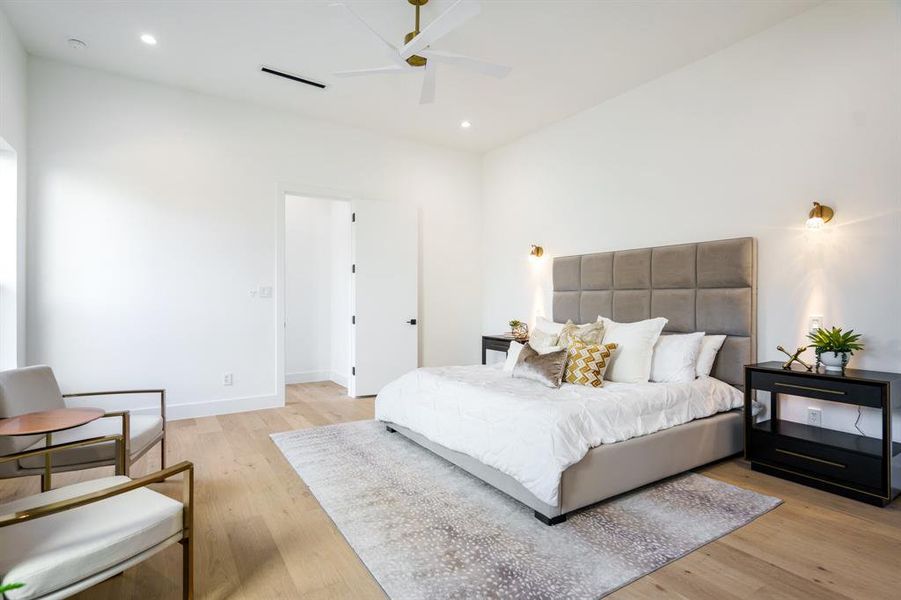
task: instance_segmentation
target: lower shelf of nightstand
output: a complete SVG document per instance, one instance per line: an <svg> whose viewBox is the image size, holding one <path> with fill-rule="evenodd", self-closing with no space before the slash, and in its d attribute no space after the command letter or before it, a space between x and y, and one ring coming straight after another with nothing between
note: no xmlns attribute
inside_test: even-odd
<svg viewBox="0 0 901 600"><path fill-rule="evenodd" d="M889 505L893 498L888 498L872 493L862 491L849 486L845 486L827 481L823 479L819 479L812 475L797 472L781 467L772 466L762 463L752 461L751 466L752 470L798 483L880 507Z"/></svg>
<svg viewBox="0 0 901 600"><path fill-rule="evenodd" d="M749 457L754 469L763 472L873 504L884 505L889 503L891 494L886 492L889 481L888 465L883 456L884 448L881 440L788 421L776 420L757 423L750 430ZM898 448L899 444L893 444L893 454Z"/></svg>

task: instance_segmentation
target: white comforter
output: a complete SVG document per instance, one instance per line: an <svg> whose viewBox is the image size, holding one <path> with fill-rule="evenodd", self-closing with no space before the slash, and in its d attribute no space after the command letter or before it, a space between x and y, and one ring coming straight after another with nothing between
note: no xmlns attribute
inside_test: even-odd
<svg viewBox="0 0 901 600"><path fill-rule="evenodd" d="M602 388L564 384L560 389L551 389L529 380L514 378L497 366L465 366L419 369L406 374L383 388L376 399L375 418L406 427L445 447L464 453L514 478L541 500L552 506L558 504L558 489L562 472L583 458L590 448L641 436L741 406L743 397L738 390L714 378L704 377L690 383L670 384L659 383L629 384L606 382Z"/></svg>

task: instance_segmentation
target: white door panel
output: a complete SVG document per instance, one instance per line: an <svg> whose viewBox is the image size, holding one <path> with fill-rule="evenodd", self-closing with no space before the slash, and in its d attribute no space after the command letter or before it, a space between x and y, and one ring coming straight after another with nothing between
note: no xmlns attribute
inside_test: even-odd
<svg viewBox="0 0 901 600"><path fill-rule="evenodd" d="M352 374L348 393L354 397L374 395L386 384L418 366L418 216L415 207L375 201L354 201L351 206L354 214L353 233L353 293Z"/></svg>

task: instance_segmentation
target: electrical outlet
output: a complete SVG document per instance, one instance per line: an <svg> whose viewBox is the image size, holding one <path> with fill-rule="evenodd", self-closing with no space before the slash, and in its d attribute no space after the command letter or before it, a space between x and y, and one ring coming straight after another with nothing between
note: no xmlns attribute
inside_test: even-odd
<svg viewBox="0 0 901 600"><path fill-rule="evenodd" d="M807 424L813 426L818 427L822 427L822 410L818 408L808 407L807 410Z"/></svg>
<svg viewBox="0 0 901 600"><path fill-rule="evenodd" d="M223 379L222 382L224 386L229 386L233 385L233 374L229 372L228 372L223 375Z"/></svg>
<svg viewBox="0 0 901 600"><path fill-rule="evenodd" d="M824 317L821 315L811 315L809 318L808 331L813 332L816 330L824 327Z"/></svg>

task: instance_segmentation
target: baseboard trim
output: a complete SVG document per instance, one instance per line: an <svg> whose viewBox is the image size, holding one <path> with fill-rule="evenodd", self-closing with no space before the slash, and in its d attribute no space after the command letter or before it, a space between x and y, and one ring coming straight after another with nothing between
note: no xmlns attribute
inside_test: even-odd
<svg viewBox="0 0 901 600"><path fill-rule="evenodd" d="M302 372L285 373L285 383L290 384L307 383L314 382L327 381L331 380L332 373L328 371L308 371Z"/></svg>
<svg viewBox="0 0 901 600"><path fill-rule="evenodd" d="M341 386L346 388L348 384L348 376L341 374L337 372L331 372L329 379L333 382Z"/></svg>
<svg viewBox="0 0 901 600"><path fill-rule="evenodd" d="M168 421L236 413L283 407L285 402L276 395L222 399L191 403L171 404L167 403L166 410L166 416ZM129 410L133 414L144 414L155 415L159 414L159 406L151 406Z"/></svg>

